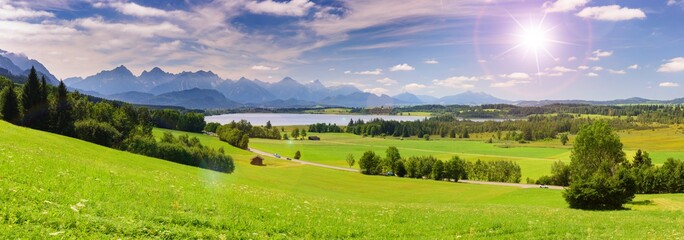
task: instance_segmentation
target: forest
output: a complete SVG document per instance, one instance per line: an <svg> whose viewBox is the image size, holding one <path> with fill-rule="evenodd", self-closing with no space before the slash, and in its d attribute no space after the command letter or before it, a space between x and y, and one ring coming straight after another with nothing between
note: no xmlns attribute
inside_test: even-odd
<svg viewBox="0 0 684 240"><path fill-rule="evenodd" d="M44 77L39 81L35 69L31 69L26 83L17 85L8 79L0 78L0 86L2 90L0 97L0 105L2 109L2 119L14 124L76 138L109 147L194 166L230 173L234 170L233 159L222 152L203 146L195 139L182 138L176 139L167 137L158 143L152 134L152 129L156 127L193 132L201 132L205 126L203 113L183 112L170 109L151 110L147 108L120 102L96 98L76 92L68 92L63 81L56 87L47 84Z"/></svg>

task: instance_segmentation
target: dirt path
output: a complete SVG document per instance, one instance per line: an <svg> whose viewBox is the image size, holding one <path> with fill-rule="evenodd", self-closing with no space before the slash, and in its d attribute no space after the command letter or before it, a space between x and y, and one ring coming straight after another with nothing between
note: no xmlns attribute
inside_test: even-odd
<svg viewBox="0 0 684 240"><path fill-rule="evenodd" d="M314 166L332 169L345 171L354 172L359 172L359 170L351 168L340 167L317 163L299 160L293 159L291 160L286 160L284 161L289 161L299 163L301 164ZM262 151L257 149L249 148L249 151L260 155L272 157L278 159L273 154ZM284 160L283 158L280 158L280 160Z"/></svg>
<svg viewBox="0 0 684 240"><path fill-rule="evenodd" d="M524 188L539 188L541 185L533 184L507 183L497 182L471 181L473 180L459 180L459 183L472 184L492 185L501 186L515 187ZM302 164L331 169L352 172L360 172L357 169L341 167L311 162L293 159L288 161L290 161ZM260 155L275 158L274 155L257 149L249 148L249 151ZM559 190L563 190L565 187L557 186L553 186L547 185L548 189ZM277 159L287 161L282 158L276 158Z"/></svg>

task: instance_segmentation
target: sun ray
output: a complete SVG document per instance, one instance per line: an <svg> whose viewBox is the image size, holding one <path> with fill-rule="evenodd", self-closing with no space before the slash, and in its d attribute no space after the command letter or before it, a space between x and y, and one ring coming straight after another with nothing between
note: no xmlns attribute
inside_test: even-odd
<svg viewBox="0 0 684 240"><path fill-rule="evenodd" d="M559 40L550 38L548 34L556 29L560 25L556 25L547 28L543 26L547 16L546 12L542 17L540 21L536 23L534 23L531 17L528 26L523 24L506 9L507 13L520 28L520 33L514 34L520 41L514 46L501 53L498 57L505 55L517 49L524 47L524 51L523 58L526 58L530 53L534 55L534 59L537 69L537 76L541 75L541 64L540 53L549 57L555 61L557 61L557 59L547 47L547 44L554 43L554 44L575 45L569 42Z"/></svg>

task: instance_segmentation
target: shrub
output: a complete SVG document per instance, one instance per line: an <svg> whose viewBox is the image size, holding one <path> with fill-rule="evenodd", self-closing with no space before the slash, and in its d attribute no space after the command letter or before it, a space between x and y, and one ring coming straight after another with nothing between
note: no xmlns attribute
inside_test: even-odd
<svg viewBox="0 0 684 240"><path fill-rule="evenodd" d="M74 124L76 133L78 138L86 141L109 147L111 147L119 143L122 134L109 124L104 122L100 122L90 119L87 120L79 121Z"/></svg>

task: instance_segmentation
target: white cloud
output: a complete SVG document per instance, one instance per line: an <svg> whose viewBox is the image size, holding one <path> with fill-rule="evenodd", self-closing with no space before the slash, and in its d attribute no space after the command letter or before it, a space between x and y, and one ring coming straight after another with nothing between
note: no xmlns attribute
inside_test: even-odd
<svg viewBox="0 0 684 240"><path fill-rule="evenodd" d="M424 63L429 64L438 64L439 62L437 60L431 59L429 60L424 61Z"/></svg>
<svg viewBox="0 0 684 240"><path fill-rule="evenodd" d="M596 66L591 69L594 71L600 71L604 70L604 68L600 66Z"/></svg>
<svg viewBox="0 0 684 240"><path fill-rule="evenodd" d="M586 76L591 77L598 77L599 75L593 72L589 72L591 73L587 73Z"/></svg>
<svg viewBox="0 0 684 240"><path fill-rule="evenodd" d="M507 74L503 74L499 75L499 77L513 79L520 80L525 79L529 79L530 77L527 73L515 72L516 73Z"/></svg>
<svg viewBox="0 0 684 240"><path fill-rule="evenodd" d="M568 68L561 66L557 66L555 67L548 69L550 68L545 69L548 71L551 71L563 73L571 72L575 72L578 70Z"/></svg>
<svg viewBox="0 0 684 240"><path fill-rule="evenodd" d="M574 10L585 5L590 1L588 0L559 0L555 2L546 2L542 5L546 10L546 12L565 12Z"/></svg>
<svg viewBox="0 0 684 240"><path fill-rule="evenodd" d="M274 71L279 70L279 67L273 67L261 65L255 65L251 67L252 70L267 71Z"/></svg>
<svg viewBox="0 0 684 240"><path fill-rule="evenodd" d="M658 85L661 87L679 87L680 85L678 83L670 82L662 82Z"/></svg>
<svg viewBox="0 0 684 240"><path fill-rule="evenodd" d="M363 75L381 75L383 70L378 68L379 69L363 71L358 72L354 72L354 74Z"/></svg>
<svg viewBox="0 0 684 240"><path fill-rule="evenodd" d="M684 7L684 0L668 0L667 3L668 6L673 6L678 5L682 7Z"/></svg>
<svg viewBox="0 0 684 240"><path fill-rule="evenodd" d="M570 57L566 60L569 62L575 61L577 58L574 56Z"/></svg>
<svg viewBox="0 0 684 240"><path fill-rule="evenodd" d="M381 79L376 80L376 82L380 83L386 86L390 86L396 84L397 82L397 81L386 77Z"/></svg>
<svg viewBox="0 0 684 240"><path fill-rule="evenodd" d="M334 71L337 69L333 68L329 68L328 71Z"/></svg>
<svg viewBox="0 0 684 240"><path fill-rule="evenodd" d="M618 70L608 69L608 72L612 74L620 74L618 75L626 74L626 71L624 70Z"/></svg>
<svg viewBox="0 0 684 240"><path fill-rule="evenodd" d="M593 56L588 58L589 60L596 61L600 60L602 58L612 56L613 52L614 51L603 51L600 49L598 49L592 52Z"/></svg>
<svg viewBox="0 0 684 240"><path fill-rule="evenodd" d="M368 92L379 96L380 95L386 94L388 91L388 90L384 88L379 88L380 87L376 88L370 88L362 90L365 92Z"/></svg>
<svg viewBox="0 0 684 240"><path fill-rule="evenodd" d="M348 71L344 71L344 74L351 74L351 71L347 70Z"/></svg>
<svg viewBox="0 0 684 240"><path fill-rule="evenodd" d="M392 67L389 70L393 72L396 71L411 71L415 70L415 68L405 63L401 64L399 64Z"/></svg>
<svg viewBox="0 0 684 240"><path fill-rule="evenodd" d="M512 87L521 84L527 84L531 82L527 80L521 80L513 79L503 82L499 82L491 83L490 86L492 87L501 88Z"/></svg>
<svg viewBox="0 0 684 240"><path fill-rule="evenodd" d="M646 17L645 13L639 9L632 9L625 7L621 7L618 5L608 5L610 6L590 7L585 8L575 15L579 16L579 17L599 20L608 21L621 21L635 19L645 19Z"/></svg>
<svg viewBox="0 0 684 240"><path fill-rule="evenodd" d="M469 89L474 88L473 82L478 82L481 78L476 77L460 76L455 76L445 79L441 80L435 79L431 82L435 85L439 86L455 88L460 89Z"/></svg>
<svg viewBox="0 0 684 240"><path fill-rule="evenodd" d="M107 6L113 8L119 12L126 15L142 17L161 17L168 16L169 12L159 9L150 7L142 6L136 3L132 2L126 2L128 3L120 2L111 2L106 4L99 2L92 5L98 8L102 8Z"/></svg>
<svg viewBox="0 0 684 240"><path fill-rule="evenodd" d="M577 67L579 68L577 69L581 70L585 70L589 69L589 66L583 65Z"/></svg>
<svg viewBox="0 0 684 240"><path fill-rule="evenodd" d="M684 57L679 57L671 59L666 63L661 65L659 69L656 71L661 72L677 72L684 71Z"/></svg>
<svg viewBox="0 0 684 240"><path fill-rule="evenodd" d="M486 63L487 61L488 60L481 59L477 61L480 63Z"/></svg>
<svg viewBox="0 0 684 240"><path fill-rule="evenodd" d="M633 69L634 70L639 68L638 64L633 64L635 65L632 65L626 68L630 69Z"/></svg>
<svg viewBox="0 0 684 240"><path fill-rule="evenodd" d="M0 20L13 20L24 19L45 18L54 17L54 13L44 11L40 11L13 5L8 2L0 1Z"/></svg>
<svg viewBox="0 0 684 240"><path fill-rule="evenodd" d="M411 83L406 85L401 89L404 91L414 91L426 88L426 86L422 84L415 83Z"/></svg>
<svg viewBox="0 0 684 240"><path fill-rule="evenodd" d="M267 14L285 16L303 16L307 14L311 8L316 4L308 0L292 0L288 2L278 2L270 0L260 1L261 2L253 1L246 4L245 7L250 12L258 14Z"/></svg>

